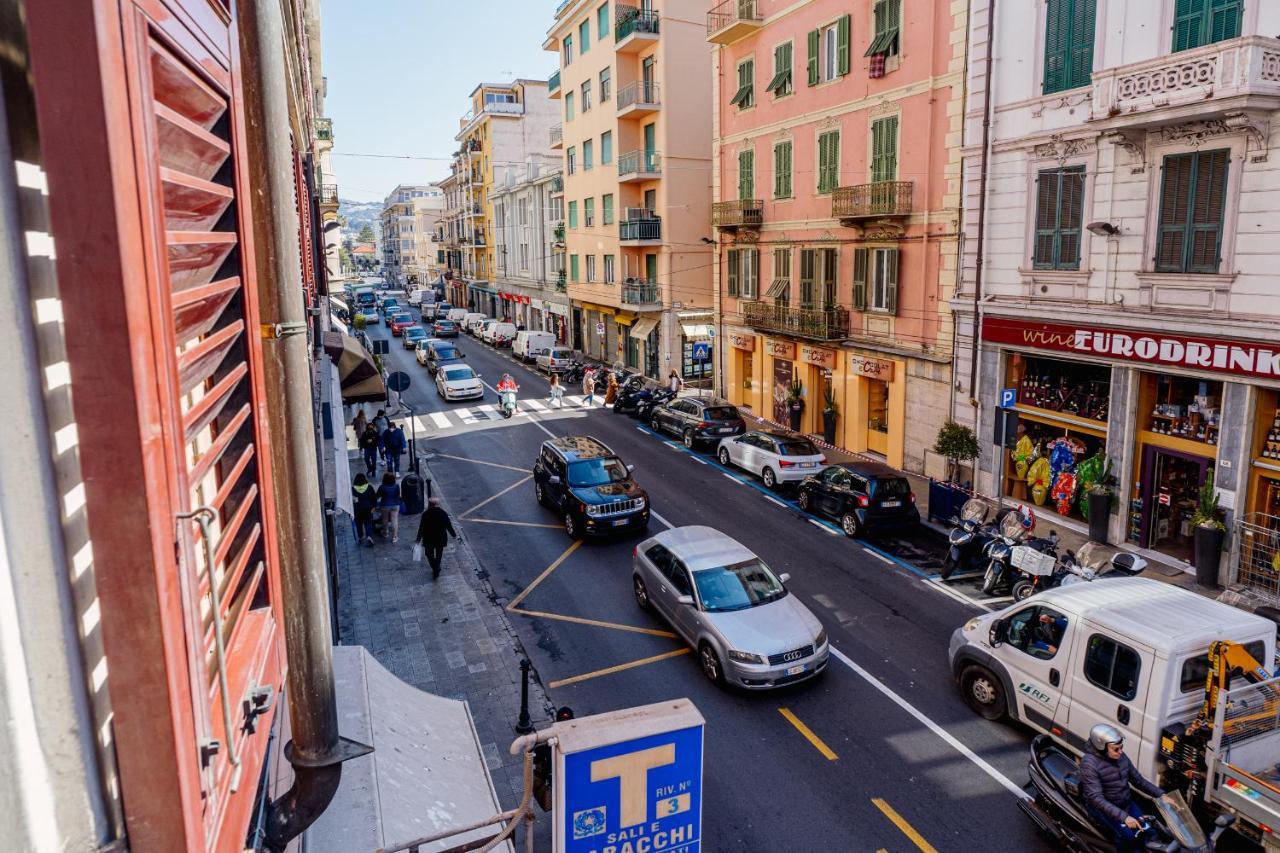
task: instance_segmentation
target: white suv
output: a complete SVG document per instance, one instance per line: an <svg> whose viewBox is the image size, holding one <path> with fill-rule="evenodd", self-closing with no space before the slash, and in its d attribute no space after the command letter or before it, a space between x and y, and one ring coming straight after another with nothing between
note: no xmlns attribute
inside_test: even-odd
<svg viewBox="0 0 1280 853"><path fill-rule="evenodd" d="M774 489L781 483L801 481L825 465L825 456L806 438L764 431L752 431L739 436L721 439L716 455L723 466L734 465L760 476L767 488Z"/></svg>

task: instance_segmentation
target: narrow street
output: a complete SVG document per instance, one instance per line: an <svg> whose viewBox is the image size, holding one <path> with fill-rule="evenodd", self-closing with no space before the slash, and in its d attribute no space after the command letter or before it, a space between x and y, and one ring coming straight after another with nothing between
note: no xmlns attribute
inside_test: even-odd
<svg viewBox="0 0 1280 853"><path fill-rule="evenodd" d="M782 495L770 495L740 471L724 471L706 451L696 454L605 408L546 410L546 379L465 335L458 345L489 387L509 371L520 385L521 414L507 422L497 418L491 389L482 404L446 404L437 396L430 374L393 337L389 368L406 371L414 382L401 399L416 412L419 453L431 454L436 489L446 497L534 663L553 703L584 715L685 696L707 717L706 845L709 850L858 849L1045 849L1029 822L1016 810L1014 789L1025 782L1028 735L1014 726L986 723L965 707L949 675L946 651L950 633L979 609L939 591L922 570L854 542L800 514ZM629 463L653 502L652 533L667 525L708 524L744 542L778 572L791 573L790 587L823 621L835 650L825 676L781 691L752 694L717 689L707 682L689 651L658 618L639 611L631 595L631 553L637 540L574 543L551 513L535 503L529 469L540 445L549 436L590 434L604 441ZM384 326L370 335L390 338ZM847 839L833 842L832 827Z"/></svg>

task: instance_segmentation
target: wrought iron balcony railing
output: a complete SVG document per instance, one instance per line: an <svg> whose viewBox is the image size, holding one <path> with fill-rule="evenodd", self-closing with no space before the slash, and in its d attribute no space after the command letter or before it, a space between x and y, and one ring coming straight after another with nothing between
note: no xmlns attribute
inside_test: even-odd
<svg viewBox="0 0 1280 853"><path fill-rule="evenodd" d="M619 240L624 242L629 241L656 241L662 239L661 219L657 216L624 220L619 225Z"/></svg>
<svg viewBox="0 0 1280 853"><path fill-rule="evenodd" d="M723 228L758 227L762 224L763 216L763 201L758 199L715 202L713 206L713 226Z"/></svg>
<svg viewBox="0 0 1280 853"><path fill-rule="evenodd" d="M822 309L801 309L778 306L771 302L752 300L739 303L744 322L754 328L767 331L784 333L799 337L821 340L838 340L848 337L849 321L848 311L841 307Z"/></svg>
<svg viewBox="0 0 1280 853"><path fill-rule="evenodd" d="M316 118L316 137L320 140L332 141L333 135L332 118Z"/></svg>
<svg viewBox="0 0 1280 853"><path fill-rule="evenodd" d="M758 0L724 0L707 13L707 40L718 44L731 44L763 26L763 17L760 12Z"/></svg>
<svg viewBox="0 0 1280 853"><path fill-rule="evenodd" d="M320 189L320 203L325 204L339 204L339 192L338 185L334 184L323 184Z"/></svg>
<svg viewBox="0 0 1280 853"><path fill-rule="evenodd" d="M913 181L882 181L873 183L835 188L832 197L832 217L839 219L855 219L906 216L912 212Z"/></svg>

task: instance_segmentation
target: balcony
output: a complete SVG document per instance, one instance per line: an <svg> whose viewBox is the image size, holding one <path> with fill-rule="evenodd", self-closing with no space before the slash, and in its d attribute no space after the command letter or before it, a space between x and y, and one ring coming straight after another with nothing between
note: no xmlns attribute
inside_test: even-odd
<svg viewBox="0 0 1280 853"><path fill-rule="evenodd" d="M902 217L910 215L912 208L913 181L882 181L873 183L835 188L832 197L832 217L844 221L854 221L868 219Z"/></svg>
<svg viewBox="0 0 1280 853"><path fill-rule="evenodd" d="M615 38L615 49L618 53L631 54L639 52L658 39L660 18L658 13L627 6L617 6L616 11Z"/></svg>
<svg viewBox="0 0 1280 853"><path fill-rule="evenodd" d="M1092 78L1091 121L1108 123L1117 127L1153 126L1181 120L1206 120L1244 109L1274 110L1280 108L1280 47L1274 39L1249 35L1140 62L1094 72Z"/></svg>
<svg viewBox="0 0 1280 853"><path fill-rule="evenodd" d="M468 210L468 214L473 217L480 217L484 215L484 211L483 206L479 203L473 203Z"/></svg>
<svg viewBox="0 0 1280 853"><path fill-rule="evenodd" d="M660 88L658 83L654 82L637 81L618 90L616 100L618 118L637 117L651 114L660 110Z"/></svg>
<svg viewBox="0 0 1280 853"><path fill-rule="evenodd" d="M637 150L621 154L618 158L618 182L633 182L657 179L661 177L661 153L654 151Z"/></svg>
<svg viewBox="0 0 1280 853"><path fill-rule="evenodd" d="M553 99L561 99L561 72L557 69L548 79L548 96Z"/></svg>
<svg viewBox="0 0 1280 853"><path fill-rule="evenodd" d="M657 284L642 278L626 278L623 283L620 295L620 302L623 306L636 310L653 310L662 308L661 298Z"/></svg>
<svg viewBox="0 0 1280 853"><path fill-rule="evenodd" d="M555 226L553 232L553 242L559 247L563 247L566 239L565 223L559 221Z"/></svg>
<svg viewBox="0 0 1280 853"><path fill-rule="evenodd" d="M339 192L337 184L324 184L320 187L319 202L323 206L327 205L336 208L339 203Z"/></svg>
<svg viewBox="0 0 1280 853"><path fill-rule="evenodd" d="M825 341L841 340L848 337L849 319L848 310L839 307L824 309L799 309L775 306L772 302L754 301L740 301L739 306L745 324L759 330L787 334L792 336Z"/></svg>
<svg viewBox="0 0 1280 853"><path fill-rule="evenodd" d="M555 284L555 289L559 292L567 292L567 281L565 272L562 270L558 272Z"/></svg>
<svg viewBox="0 0 1280 853"><path fill-rule="evenodd" d="M630 245L662 245L661 219L650 211L640 208L629 210L628 215L619 225L619 242Z"/></svg>
<svg viewBox="0 0 1280 853"><path fill-rule="evenodd" d="M563 195L564 189L563 176L558 175L551 179L550 191L551 195Z"/></svg>
<svg viewBox="0 0 1280 853"><path fill-rule="evenodd" d="M550 148L553 150L561 150L563 147L563 124L557 123L551 127L549 134L550 142Z"/></svg>
<svg viewBox="0 0 1280 853"><path fill-rule="evenodd" d="M333 141L332 118L317 118L315 124L315 135L318 140L327 141Z"/></svg>
<svg viewBox="0 0 1280 853"><path fill-rule="evenodd" d="M713 206L713 226L719 228L727 230L741 228L758 228L762 225L763 213L763 201L758 199L715 202Z"/></svg>
<svg viewBox="0 0 1280 853"><path fill-rule="evenodd" d="M763 18L758 7L758 0L724 0L707 13L707 41L722 45L732 44L754 33L763 26Z"/></svg>

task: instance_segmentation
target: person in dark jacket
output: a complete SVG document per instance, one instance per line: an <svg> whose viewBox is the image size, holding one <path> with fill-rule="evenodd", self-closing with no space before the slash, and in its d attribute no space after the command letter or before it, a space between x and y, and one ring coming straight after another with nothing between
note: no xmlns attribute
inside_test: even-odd
<svg viewBox="0 0 1280 853"><path fill-rule="evenodd" d="M407 449L407 441L402 428L399 424L393 422L383 434L383 442L389 471L398 474L400 470L401 458Z"/></svg>
<svg viewBox="0 0 1280 853"><path fill-rule="evenodd" d="M403 504L400 487L396 480L396 475L388 470L383 476L382 483L378 490L378 503L381 510L382 528L382 534L384 538L389 537L393 543L398 543L399 515Z"/></svg>
<svg viewBox="0 0 1280 853"><path fill-rule="evenodd" d="M378 456L381 442L375 426L370 423L365 428L359 439L360 446L365 462L367 476L372 476L376 473Z"/></svg>
<svg viewBox="0 0 1280 853"><path fill-rule="evenodd" d="M352 492L356 538L372 548L373 514L378 502L377 493L364 474L357 473L352 484Z"/></svg>
<svg viewBox="0 0 1280 853"><path fill-rule="evenodd" d="M1164 793L1159 787L1142 776L1123 752L1123 736L1113 725L1099 724L1090 729L1089 742L1080 762L1081 787L1087 809L1094 820L1111 832L1118 852L1137 850L1135 835L1140 826L1141 811L1133 799L1131 786L1153 798L1161 797Z"/></svg>
<svg viewBox="0 0 1280 853"><path fill-rule="evenodd" d="M433 579L439 577L443 553L450 535L456 539L457 535L446 512L441 506L438 498L432 497L429 502L429 506L422 515L415 542L422 544L432 569Z"/></svg>

